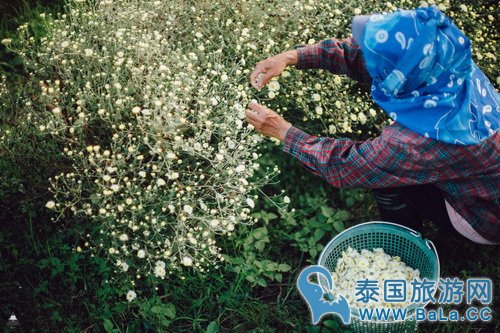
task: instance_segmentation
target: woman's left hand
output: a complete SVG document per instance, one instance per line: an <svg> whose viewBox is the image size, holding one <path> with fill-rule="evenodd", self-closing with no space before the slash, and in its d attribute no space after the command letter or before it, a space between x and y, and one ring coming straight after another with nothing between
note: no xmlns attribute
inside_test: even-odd
<svg viewBox="0 0 500 333"><path fill-rule="evenodd" d="M250 102L248 105L248 109L245 110L246 120L260 133L267 136L276 138L281 141L284 141L285 136L288 130L292 125L275 112L255 102Z"/></svg>

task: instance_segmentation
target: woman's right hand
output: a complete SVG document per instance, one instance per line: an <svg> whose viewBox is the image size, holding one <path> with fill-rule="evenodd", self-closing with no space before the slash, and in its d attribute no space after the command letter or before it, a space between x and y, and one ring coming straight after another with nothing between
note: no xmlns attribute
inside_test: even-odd
<svg viewBox="0 0 500 333"><path fill-rule="evenodd" d="M256 65L250 76L250 81L253 87L260 90L263 87L274 77L279 76L288 65L293 65L297 64L297 50L290 50L292 51L287 51L266 59L259 62Z"/></svg>

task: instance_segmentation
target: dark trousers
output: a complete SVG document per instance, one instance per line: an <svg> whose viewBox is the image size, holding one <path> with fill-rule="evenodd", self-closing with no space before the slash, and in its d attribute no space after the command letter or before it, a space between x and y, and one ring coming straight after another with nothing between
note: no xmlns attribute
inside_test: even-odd
<svg viewBox="0 0 500 333"><path fill-rule="evenodd" d="M422 222L423 218L431 221L439 227L441 231L456 236L465 238L455 230L449 218L442 193L438 188L430 184L416 185L400 187L377 189L374 191L382 221L393 222L407 226L422 233L423 229Z"/></svg>

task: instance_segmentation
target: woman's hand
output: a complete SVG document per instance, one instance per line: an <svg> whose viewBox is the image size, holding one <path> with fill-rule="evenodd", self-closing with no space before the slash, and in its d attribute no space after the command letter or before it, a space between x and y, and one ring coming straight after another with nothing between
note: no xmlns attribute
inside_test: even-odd
<svg viewBox="0 0 500 333"><path fill-rule="evenodd" d="M297 50L290 50L292 51L287 51L266 59L261 61L257 63L255 68L250 76L250 81L253 87L260 90L263 87L274 77L279 76L288 65L293 65L297 64Z"/></svg>
<svg viewBox="0 0 500 333"><path fill-rule="evenodd" d="M248 106L250 109L245 109L246 119L259 133L264 135L276 138L281 141L284 141L285 136L288 130L292 125L275 112L255 102L250 102Z"/></svg>

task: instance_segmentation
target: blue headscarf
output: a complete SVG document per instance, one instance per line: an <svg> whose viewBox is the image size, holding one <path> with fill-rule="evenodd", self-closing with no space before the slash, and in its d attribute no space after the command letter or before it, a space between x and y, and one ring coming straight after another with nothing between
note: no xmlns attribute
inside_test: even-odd
<svg viewBox="0 0 500 333"><path fill-rule="evenodd" d="M369 74L372 78L371 94L375 102L394 120L406 127L426 137L453 144L476 144L498 132L500 121L500 97L488 79L471 59L471 42L436 6L412 10L401 10L385 15L375 14L361 20L366 22L360 44ZM358 28L353 23L353 32L359 35Z"/></svg>

